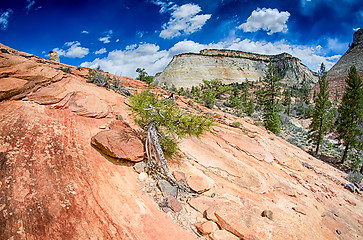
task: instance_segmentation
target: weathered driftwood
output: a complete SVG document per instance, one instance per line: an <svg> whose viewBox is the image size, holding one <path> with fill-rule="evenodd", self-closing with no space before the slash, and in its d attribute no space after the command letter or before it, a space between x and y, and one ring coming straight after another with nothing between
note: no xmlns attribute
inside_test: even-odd
<svg viewBox="0 0 363 240"><path fill-rule="evenodd" d="M152 150L153 150L155 157L155 159L157 163L161 169L166 179L181 190L188 192L194 192L191 189L183 184L179 183L170 172L169 168L166 161L163 151L159 142L157 128L156 129L156 124L155 122L151 122L148 126L146 145L146 150L149 160L149 162L152 158ZM150 144L152 148L150 150Z"/></svg>

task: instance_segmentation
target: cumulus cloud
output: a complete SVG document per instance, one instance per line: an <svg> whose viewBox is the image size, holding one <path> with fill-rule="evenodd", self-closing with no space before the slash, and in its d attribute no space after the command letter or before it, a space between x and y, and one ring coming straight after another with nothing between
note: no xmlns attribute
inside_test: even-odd
<svg viewBox="0 0 363 240"><path fill-rule="evenodd" d="M96 55L101 54L102 54L107 52L106 48L102 48L100 49L94 52L96 53L94 54L98 54Z"/></svg>
<svg viewBox="0 0 363 240"><path fill-rule="evenodd" d="M85 34L89 34L89 32L85 30L84 30L80 33Z"/></svg>
<svg viewBox="0 0 363 240"><path fill-rule="evenodd" d="M173 56L182 53L194 52L196 53L203 49L226 49L237 50L262 54L278 54L284 52L290 53L292 55L301 59L304 64L314 71L318 70L322 61L328 70L340 57L339 55L328 57L319 55L319 47L314 46L292 45L285 41L274 42L256 41L245 39L234 39L236 40L207 44L202 44L188 40L180 41L170 48L162 51L158 45L146 43L129 45L124 50L115 50L109 53L107 57L101 58L97 58L91 62L85 62L80 66L95 68L99 66L104 70L117 75L121 75L131 77L137 77L136 68L145 68L148 73L152 75L162 71L171 60Z"/></svg>
<svg viewBox="0 0 363 240"><path fill-rule="evenodd" d="M211 18L211 14L197 14L202 11L198 4L185 4L181 6L175 6L170 8L173 12L171 13L171 17L168 23L164 24L162 28L163 29L160 33L160 37L165 39L169 39L177 37L181 35L188 35L193 33L201 29L207 20Z"/></svg>
<svg viewBox="0 0 363 240"><path fill-rule="evenodd" d="M98 40L106 44L106 43L110 43L111 36L113 33L113 31L111 30L107 31L104 33L105 36L99 38Z"/></svg>
<svg viewBox="0 0 363 240"><path fill-rule="evenodd" d="M8 22L10 17L13 13L13 10L9 9L8 9L4 12L3 13L1 9L0 11L1 15L0 16L0 25L2 30L6 30L8 26Z"/></svg>
<svg viewBox="0 0 363 240"><path fill-rule="evenodd" d="M290 13L286 11L279 12L279 9L262 8L262 9L258 8L252 12L245 23L241 24L238 28L243 30L245 32L255 32L261 29L267 31L268 36L274 33L281 32L285 33L288 29L286 23L290 15Z"/></svg>
<svg viewBox="0 0 363 240"><path fill-rule="evenodd" d="M64 46L62 49L58 48L54 48L53 51L57 52L59 56L64 56L70 58L82 58L89 54L89 49L84 47L81 47L81 45L78 41L74 41L72 42L66 42L64 45ZM64 47L67 48L65 50Z"/></svg>

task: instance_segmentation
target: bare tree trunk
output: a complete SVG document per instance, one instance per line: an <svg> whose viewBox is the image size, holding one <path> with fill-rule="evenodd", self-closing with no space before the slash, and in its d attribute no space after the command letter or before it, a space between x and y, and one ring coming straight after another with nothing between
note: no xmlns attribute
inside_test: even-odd
<svg viewBox="0 0 363 240"><path fill-rule="evenodd" d="M343 155L340 162L338 163L343 164L347 156L348 151L349 147L349 144L346 144L345 147L345 151L344 149Z"/></svg>
<svg viewBox="0 0 363 240"><path fill-rule="evenodd" d="M151 122L148 127L148 134L147 139L148 137L148 142L152 145L155 153L155 157L158 164L161 168L164 174L168 181L169 181L176 185L178 188L188 192L193 192L191 189L184 185L178 182L170 172L170 171L167 165L166 159L158 139L156 126L155 122Z"/></svg>

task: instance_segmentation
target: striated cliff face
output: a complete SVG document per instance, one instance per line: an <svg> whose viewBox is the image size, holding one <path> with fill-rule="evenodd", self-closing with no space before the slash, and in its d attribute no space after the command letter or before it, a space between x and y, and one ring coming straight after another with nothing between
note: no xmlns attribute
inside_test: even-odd
<svg viewBox="0 0 363 240"><path fill-rule="evenodd" d="M291 86L300 83L305 77L308 82L315 83L317 79L314 73L302 64L300 60L286 53L275 55L263 55L230 50L207 50L201 50L199 54L191 53L176 55L165 69L160 73L155 76L155 83L159 86L165 86L170 87L173 85L178 88L185 87L198 86L204 80L209 80L218 79L225 83L239 82L240 83L246 81L246 78L251 81L257 81L263 78L268 65L271 62L277 65L284 82Z"/></svg>
<svg viewBox="0 0 363 240"><path fill-rule="evenodd" d="M346 52L332 68L328 71L327 75L327 79L329 82L329 89L331 98L333 99L336 97L336 93L338 93L338 98L342 97L345 90L345 80L348 76L348 72L351 66L355 65L357 69L359 75L363 80L363 29L360 29L354 33L353 37L353 41L349 48ZM316 85L312 90L318 91L318 86Z"/></svg>
<svg viewBox="0 0 363 240"><path fill-rule="evenodd" d="M361 194L348 191L340 183L346 183L346 174L316 159L305 152L253 123L249 118L239 118L217 110L213 111L182 97L176 97L176 103L184 109L215 117L218 122L212 131L199 138L192 137L182 140L179 146L180 151L174 159L168 159L168 164L175 177L204 193L185 196L179 192L177 197L171 197L162 180L157 182L137 167L134 162L139 161L144 151L133 134L139 130L129 109L127 97L87 82L87 69L64 65L12 50L0 44L0 82L0 239L140 239L144 240L185 239L209 239L232 240L237 239L357 239L362 235L363 199ZM148 88L148 84L129 78L118 78L121 84L134 93ZM168 98L171 93L155 87L154 92ZM241 128L230 127L231 122L241 122ZM59 66L71 68L71 73L60 71ZM102 144L108 149L100 149L97 144Z"/></svg>

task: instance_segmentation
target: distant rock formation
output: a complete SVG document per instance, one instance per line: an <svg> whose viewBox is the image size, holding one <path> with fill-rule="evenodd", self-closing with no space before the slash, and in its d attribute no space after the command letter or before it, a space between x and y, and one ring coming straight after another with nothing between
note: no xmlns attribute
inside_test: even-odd
<svg viewBox="0 0 363 240"><path fill-rule="evenodd" d="M187 53L174 56L172 60L163 72L156 75L154 80L157 85L162 87L165 86L170 87L174 85L176 88L184 87L188 88L192 86L197 86L205 80L219 79L224 83L243 82L247 79L250 81L257 81L263 78L268 65L271 62L277 66L280 73L283 77L283 81L290 86L301 83L305 77L308 82L315 84L317 80L316 74L303 65L300 60L286 53L275 55L263 55L231 50L224 50L207 49L199 51L201 53Z"/></svg>
<svg viewBox="0 0 363 240"><path fill-rule="evenodd" d="M60 63L60 60L58 55L57 52L53 51L50 51L49 54L50 54L49 59L50 61L54 61L55 62Z"/></svg>
<svg viewBox="0 0 363 240"><path fill-rule="evenodd" d="M353 37L353 41L350 45L348 50L346 52L333 67L329 70L327 74L327 78L329 82L329 88L331 99L335 99L336 97L341 98L345 90L345 79L347 78L349 69L352 65L356 66L359 76L363 79L363 29L360 29L354 33ZM318 86L316 85L312 90L318 91Z"/></svg>

